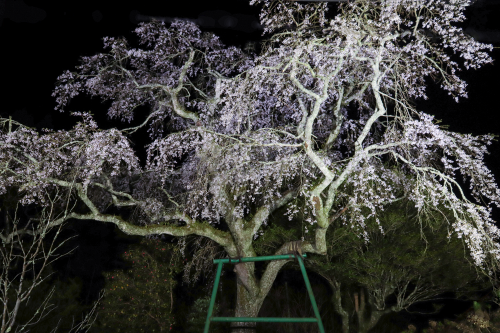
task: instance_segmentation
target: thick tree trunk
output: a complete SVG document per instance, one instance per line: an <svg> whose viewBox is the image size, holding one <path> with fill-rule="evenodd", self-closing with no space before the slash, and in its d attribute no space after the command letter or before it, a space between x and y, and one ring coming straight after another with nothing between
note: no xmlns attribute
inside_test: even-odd
<svg viewBox="0 0 500 333"><path fill-rule="evenodd" d="M383 315L387 313L389 311L385 310L381 311L377 310L373 310L371 313L370 317L366 319L364 325L366 332L367 332L375 326Z"/></svg>
<svg viewBox="0 0 500 333"><path fill-rule="evenodd" d="M342 326L342 333L349 333L349 316L347 311L343 308L341 303L342 299L341 294L340 283L334 280L330 282L335 286L333 289L332 302L334 306L335 311L341 316Z"/></svg>
<svg viewBox="0 0 500 333"><path fill-rule="evenodd" d="M291 317L290 308L289 296L288 289L287 281L285 281L286 299L286 303L287 315L289 318ZM293 333L293 331L291 323L287 323L287 330L289 333Z"/></svg>
<svg viewBox="0 0 500 333"><path fill-rule="evenodd" d="M260 307L262 303L257 301L256 299L252 299L250 294L242 284L239 281L237 284L237 297L236 302L235 317L257 317ZM256 333L256 322L235 322L231 324L231 333Z"/></svg>
<svg viewBox="0 0 500 333"><path fill-rule="evenodd" d="M365 291L362 287L360 290L360 310L358 313L358 333L366 333L374 327L378 322L383 315L393 311L390 309L380 310L376 310L374 305L371 306L372 310L368 318L366 316L366 310L368 302L365 301L365 295L364 293Z"/></svg>
<svg viewBox="0 0 500 333"><path fill-rule="evenodd" d="M364 291L363 288L360 288L359 297L359 310L357 311L358 323L358 333L366 333L368 330L366 326L365 317L365 311L366 307Z"/></svg>
<svg viewBox="0 0 500 333"><path fill-rule="evenodd" d="M320 272L317 273L324 277L329 284L332 290L333 294L331 298L332 303L335 311L341 316L342 328L342 333L349 333L349 314L342 306L341 283L336 280L337 279L330 277L332 276L325 275Z"/></svg>

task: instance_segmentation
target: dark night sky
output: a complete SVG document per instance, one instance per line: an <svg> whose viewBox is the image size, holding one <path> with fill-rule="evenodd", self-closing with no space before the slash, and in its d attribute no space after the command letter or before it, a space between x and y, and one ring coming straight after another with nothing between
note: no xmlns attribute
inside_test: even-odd
<svg viewBox="0 0 500 333"><path fill-rule="evenodd" d="M225 43L232 45L244 45L247 40L259 40L262 30L253 28L261 26L258 22L258 7L250 6L246 0L233 0L229 6L226 2L202 1L176 1L176 10L171 9L167 1L139 1L133 2L105 1L70 1L65 3L48 1L20 1L8 0L3 5L4 15L2 19L0 6L0 39L3 51L0 56L2 60L2 78L4 82L9 82L3 96L9 96L7 103L5 97L0 112L22 119L27 125L41 127L55 125L58 129L62 128L69 129L74 124L73 117L53 111L55 104L55 98L51 96L57 77L65 70L74 70L80 56L89 56L98 53L105 53L102 40L103 36L126 37L132 47L141 47L137 42L137 36L133 32L139 22L148 21L153 17L167 21L176 17L194 20L219 35ZM94 100L82 109L72 104L69 109L73 111L87 111L91 109L96 116L99 111L106 111L106 106ZM78 101L78 105L86 104L90 98L85 96ZM109 127L120 126L110 123ZM100 123L106 128L106 124Z"/></svg>
<svg viewBox="0 0 500 333"><path fill-rule="evenodd" d="M227 45L245 46L246 42L263 40L259 21L260 5L250 7L249 0L159 1L144 0L140 1L56 1L0 0L0 52L2 88L0 114L5 117L11 116L16 120L29 126L44 127L56 129L71 129L79 118L69 116L68 112L62 113L54 111L55 98L51 96L57 77L66 70L74 71L80 56L89 56L110 51L103 49L102 36L114 37L125 36L132 48L141 48L133 31L141 21L147 21L152 17L168 21L175 17L196 20L203 31L213 31ZM429 93L430 100L417 106L435 115L452 129L460 132L476 134L493 133L500 135L498 116L500 64L486 66L479 70L459 73L468 83L469 98L457 104L444 92L431 89ZM500 0L480 1L474 8L467 11L466 31L481 41L500 46L500 29L498 25L500 9ZM102 100L83 95L73 101L66 110L75 111L92 111L101 128L122 127L129 124L106 121L106 109L110 102L102 104ZM492 155L488 157L487 164L494 171L496 178L500 180L500 142L496 142L491 148ZM89 246L83 246L79 251L94 249L93 259L109 251L102 242L89 241ZM90 239L110 237L104 234L96 234L97 225L93 223L78 228L80 233L87 232ZM495 49L492 54L494 59L500 59L500 49ZM330 13L338 5L331 3ZM90 271L81 265L80 270Z"/></svg>

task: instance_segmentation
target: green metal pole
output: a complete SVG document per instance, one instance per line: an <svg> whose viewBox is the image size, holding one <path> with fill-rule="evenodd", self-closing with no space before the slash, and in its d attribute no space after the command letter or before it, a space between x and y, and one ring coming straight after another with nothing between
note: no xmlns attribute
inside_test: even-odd
<svg viewBox="0 0 500 333"><path fill-rule="evenodd" d="M209 331L210 321L211 319L214 306L218 287L223 264L224 263L220 262L218 264L216 277L214 283L212 294L208 311L205 325L204 329L204 333L208 333Z"/></svg>
<svg viewBox="0 0 500 333"><path fill-rule="evenodd" d="M213 307L214 307L216 295L222 269L222 265L225 263L234 264L248 262L279 260L293 259L297 258L294 254L286 254L284 255L265 256L257 257L250 257L234 259L230 258L213 260L214 264L218 264L217 274L214 282L214 286L205 324L204 333L208 333L209 327L211 322L281 322L300 323L313 322L318 323L320 333L325 333L319 312L305 268L304 264L301 257L297 257L309 295L316 318L285 318L281 317L277 318L273 317L258 318L254 317L212 317ZM306 252L301 256L307 257Z"/></svg>
<svg viewBox="0 0 500 333"><path fill-rule="evenodd" d="M319 312L311 286L305 268L304 264L301 257L297 256L298 261L303 275L308 293L310 298L317 321L319 327L320 333L325 333L321 318Z"/></svg>
<svg viewBox="0 0 500 333"><path fill-rule="evenodd" d="M278 317L214 317L210 320L213 322L254 322L277 323L316 323L318 319L314 318L300 318Z"/></svg>
<svg viewBox="0 0 500 333"><path fill-rule="evenodd" d="M248 257L236 259L232 259L228 258L224 259L215 259L213 260L214 264L221 263L226 263L235 264L248 262L267 261L274 260L278 260L295 259L295 255L293 254L286 254L284 255L260 256L261 257ZM305 252L302 256L306 259L307 255Z"/></svg>

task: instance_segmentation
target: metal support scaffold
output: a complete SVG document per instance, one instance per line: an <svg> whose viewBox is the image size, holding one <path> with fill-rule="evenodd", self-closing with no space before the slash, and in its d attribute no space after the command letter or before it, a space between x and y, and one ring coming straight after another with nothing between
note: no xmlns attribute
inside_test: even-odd
<svg viewBox="0 0 500 333"><path fill-rule="evenodd" d="M315 299L302 258L293 254L287 254L285 255L266 256L256 257L251 257L236 259L226 258L228 259L215 259L213 264L218 264L216 277L215 280L206 320L204 331L204 333L209 333L210 322L273 322L306 323L317 323L319 328L319 333L325 333L323 325ZM219 283L222 270L222 265L225 263L234 264L248 262L295 259L297 258L306 286L315 316L315 318L298 318L276 317L212 317L212 314L215 302L217 292L217 288ZM307 256L304 252L303 257Z"/></svg>

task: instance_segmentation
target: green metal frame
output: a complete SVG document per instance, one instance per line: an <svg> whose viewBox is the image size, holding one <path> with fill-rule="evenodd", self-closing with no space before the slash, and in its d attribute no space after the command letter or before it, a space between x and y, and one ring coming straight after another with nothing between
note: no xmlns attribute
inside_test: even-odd
<svg viewBox="0 0 500 333"><path fill-rule="evenodd" d="M212 322L271 322L310 323L318 323L320 333L325 333L322 322L311 286L301 257L293 254L288 254L284 255L267 256L255 257L251 257L236 259L215 259L213 264L218 264L217 273L215 280L204 329L204 333L208 333L210 324ZM276 317L263 317L259 318L245 317L212 317L212 314L215 302L217 292L217 288L219 283L222 270L222 265L225 263L234 264L248 262L295 259L297 258L306 286L312 305L315 314L315 318L298 318ZM303 257L308 257L304 252Z"/></svg>

